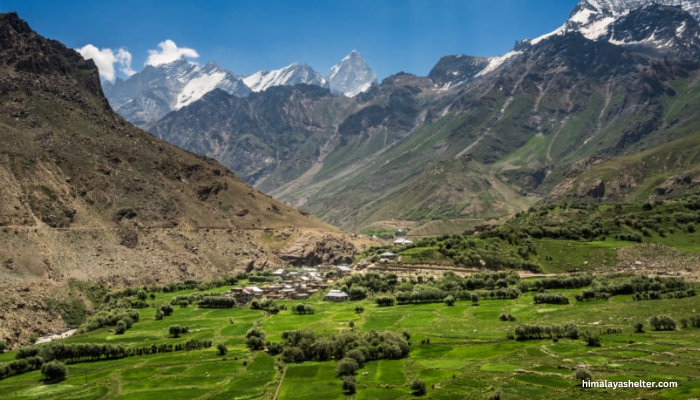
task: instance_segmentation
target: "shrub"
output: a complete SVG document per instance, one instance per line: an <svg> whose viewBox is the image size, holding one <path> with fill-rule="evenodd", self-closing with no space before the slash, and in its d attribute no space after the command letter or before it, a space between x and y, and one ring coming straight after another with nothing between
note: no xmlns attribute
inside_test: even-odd
<svg viewBox="0 0 700 400"><path fill-rule="evenodd" d="M344 376L343 378L343 382L342 387L344 392L347 394L351 395L356 393L356 387L355 380L354 376L350 375L351 376Z"/></svg>
<svg viewBox="0 0 700 400"><path fill-rule="evenodd" d="M228 351L227 347L222 343L219 343L217 346L218 354L222 356L226 355Z"/></svg>
<svg viewBox="0 0 700 400"><path fill-rule="evenodd" d="M118 321L116 325L115 332L117 334L122 334L126 332L127 327L124 321L120 320L121 321Z"/></svg>
<svg viewBox="0 0 700 400"><path fill-rule="evenodd" d="M417 378L412 381L411 386L411 391L412 389L414 395L421 396L426 394L426 387L425 383L421 380Z"/></svg>
<svg viewBox="0 0 700 400"><path fill-rule="evenodd" d="M183 327L179 325L173 325L169 327L169 334L173 336L174 338L178 338L180 334L189 332L187 327Z"/></svg>
<svg viewBox="0 0 700 400"><path fill-rule="evenodd" d="M282 353L283 349L284 349L281 343L271 343L268 347L268 353L273 356L278 354Z"/></svg>
<svg viewBox="0 0 700 400"><path fill-rule="evenodd" d="M587 332L585 336L585 340L587 344L587 346L594 347L600 347L601 345L600 340L600 336L598 333L594 332L593 333Z"/></svg>
<svg viewBox="0 0 700 400"><path fill-rule="evenodd" d="M676 321L672 318L668 316L664 315L654 316L650 318L650 325L656 330L675 330L677 325L676 326Z"/></svg>
<svg viewBox="0 0 700 400"><path fill-rule="evenodd" d="M584 381L591 380L592 376L590 372L585 368L576 368L574 376L574 380L580 381Z"/></svg>
<svg viewBox="0 0 700 400"><path fill-rule="evenodd" d="M62 362L54 361L49 362L42 365L41 370L42 375L44 375L45 379L50 382L55 382L60 381L64 379L68 376L68 371L66 366Z"/></svg>

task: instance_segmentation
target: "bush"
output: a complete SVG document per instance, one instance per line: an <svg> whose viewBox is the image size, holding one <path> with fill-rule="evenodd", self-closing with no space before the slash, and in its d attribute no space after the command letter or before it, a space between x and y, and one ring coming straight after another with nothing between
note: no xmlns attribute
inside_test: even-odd
<svg viewBox="0 0 700 400"><path fill-rule="evenodd" d="M425 383L421 380L417 378L412 381L411 386L411 391L412 389L414 395L420 396L425 395L427 391Z"/></svg>
<svg viewBox="0 0 700 400"><path fill-rule="evenodd" d="M587 344L587 346L594 347L600 347L601 345L600 340L600 336L599 334L594 332L594 333L587 332L585 336L585 340Z"/></svg>
<svg viewBox="0 0 700 400"><path fill-rule="evenodd" d="M117 334L124 334L127 328L125 321L119 320L116 325L115 332Z"/></svg>
<svg viewBox="0 0 700 400"><path fill-rule="evenodd" d="M676 326L676 321L672 318L668 316L664 315L654 316L650 318L650 325L656 330L675 330L677 325Z"/></svg>
<svg viewBox="0 0 700 400"><path fill-rule="evenodd" d="M227 347L222 343L219 343L217 346L218 354L222 356L226 355L228 351Z"/></svg>
<svg viewBox="0 0 700 400"><path fill-rule="evenodd" d="M169 334L173 336L174 338L178 338L180 334L189 332L187 327L183 327L179 325L173 325L169 327Z"/></svg>
<svg viewBox="0 0 700 400"><path fill-rule="evenodd" d="M343 378L343 382L342 386L343 390L346 394L351 395L356 393L356 389L355 380L354 376L350 375L351 376L344 376Z"/></svg>
<svg viewBox="0 0 700 400"><path fill-rule="evenodd" d="M45 377L46 381L53 382L57 382L65 379L68 375L68 371L66 366L62 362L54 361L49 362L42 365L41 370L42 375Z"/></svg>
<svg viewBox="0 0 700 400"><path fill-rule="evenodd" d="M268 353L273 356L281 353L284 349L281 343L271 343L268 347Z"/></svg>
<svg viewBox="0 0 700 400"><path fill-rule="evenodd" d="M637 322L633 324L633 328L634 327L636 333L642 333L645 331L643 330L644 324L641 322Z"/></svg>
<svg viewBox="0 0 700 400"><path fill-rule="evenodd" d="M2 353L7 349L7 345L5 341L1 340L0 341L0 353Z"/></svg>
<svg viewBox="0 0 700 400"><path fill-rule="evenodd" d="M574 376L574 380L581 381L587 381L592 379L592 375L591 374L587 369L583 368L576 368Z"/></svg>

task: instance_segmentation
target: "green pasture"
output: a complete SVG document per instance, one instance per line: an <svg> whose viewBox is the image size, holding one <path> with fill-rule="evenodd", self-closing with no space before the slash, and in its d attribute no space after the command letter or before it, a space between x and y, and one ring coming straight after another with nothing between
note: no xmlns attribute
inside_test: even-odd
<svg viewBox="0 0 700 400"><path fill-rule="evenodd" d="M174 315L154 321L155 308L140 309L141 320L121 336L106 328L64 339L70 343L108 343L139 347L162 343L181 343L193 338L212 340L214 344L224 343L229 349L227 356L219 356L215 347L203 350L131 357L118 360L69 364L69 377L60 383L44 384L38 370L0 381L0 399L281 399L413 399L409 384L416 378L425 381L430 399L487 399L499 389L503 399L539 398L548 399L646 398L653 399L681 399L700 397L700 328L680 327L673 331L653 331L648 322L652 315L667 314L679 320L700 313L700 297L633 302L632 296L618 295L607 301L576 302L573 297L582 290L559 290L572 301L567 305L534 304L531 291L514 300L482 300L476 306L469 301L458 301L452 308L440 303L377 307L371 299L355 302L327 303L317 294L306 302L314 307L315 314L295 315L289 310L297 301L281 301L288 309L274 315L243 307L223 310L199 309L195 306L175 307ZM355 375L357 394L345 395L335 370L336 362L308 362L286 365L280 359L261 352L250 352L246 347L245 333L252 327L260 327L270 342L281 342L284 330L305 329L329 335L349 329L351 319L355 330L385 330L410 333L412 349L409 357L401 360L368 361ZM580 331L601 332L601 347L588 347L582 339L513 341L505 336L520 324L561 324L576 323ZM679 382L679 387L672 389L583 389L573 378L575 369L582 366L589 370L595 380L642 380ZM168 327L175 324L188 326L191 331L178 338L168 337ZM160 304L181 293L159 293L153 303ZM644 333L635 333L632 324L639 321L645 324ZM499 321L500 313L514 314L516 321ZM0 354L0 362L10 361L15 353ZM353 309L359 304L365 308L364 313L356 314ZM607 334L607 329L622 329L621 333Z"/></svg>

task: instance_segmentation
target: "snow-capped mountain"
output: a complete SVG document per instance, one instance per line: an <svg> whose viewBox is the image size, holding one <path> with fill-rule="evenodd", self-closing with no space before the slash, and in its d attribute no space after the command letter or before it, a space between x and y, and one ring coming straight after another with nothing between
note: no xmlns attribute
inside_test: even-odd
<svg viewBox="0 0 700 400"><path fill-rule="evenodd" d="M646 0L581 0L574 9L565 25L561 28L570 31L575 30L580 32L589 39L594 40L602 38L614 41L616 21L627 19L631 13L637 13L642 9L649 7L657 7L662 6L679 8L690 14L696 21L700 19L700 2L696 0L658 0L653 2Z"/></svg>
<svg viewBox="0 0 700 400"><path fill-rule="evenodd" d="M218 88L237 96L245 96L250 93L250 89L234 74L221 68L213 61L201 66L189 62L183 58L173 62L156 66L147 66L140 72L133 75L127 80L117 79L114 83L104 82L103 89L105 94L115 111L134 124L142 126L147 123L158 120L173 110L177 110L194 102L213 89Z"/></svg>
<svg viewBox="0 0 700 400"><path fill-rule="evenodd" d="M323 87L327 87L327 81L321 75L306 64L294 63L278 70L266 71L260 71L244 78L243 81L253 92L260 92L274 86L292 86L298 84L309 84Z"/></svg>
<svg viewBox="0 0 700 400"><path fill-rule="evenodd" d="M594 41L603 40L615 45L634 48L635 51L655 57L671 56L680 58L700 60L700 29L698 25L700 18L700 0L581 0L575 7L565 24L553 31L532 40L527 39L517 43L514 49L502 56L490 58L488 66L480 71L477 76L484 75L500 68L528 48L556 35L562 35L573 32L578 32L586 38Z"/></svg>
<svg viewBox="0 0 700 400"><path fill-rule="evenodd" d="M367 91L377 80L376 75L365 62L361 54L354 49L350 54L341 60L341 62L331 68L326 76L330 89L333 94L341 94L349 97L353 97L360 93Z"/></svg>

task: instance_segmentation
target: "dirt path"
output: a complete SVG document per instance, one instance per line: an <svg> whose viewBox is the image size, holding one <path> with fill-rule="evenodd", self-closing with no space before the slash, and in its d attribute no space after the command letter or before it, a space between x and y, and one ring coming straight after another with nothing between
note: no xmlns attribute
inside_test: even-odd
<svg viewBox="0 0 700 400"><path fill-rule="evenodd" d="M285 363L283 370L282 369L282 374L280 378L280 382L278 386L274 395L273 400L277 400L281 389L286 372L287 367Z"/></svg>

